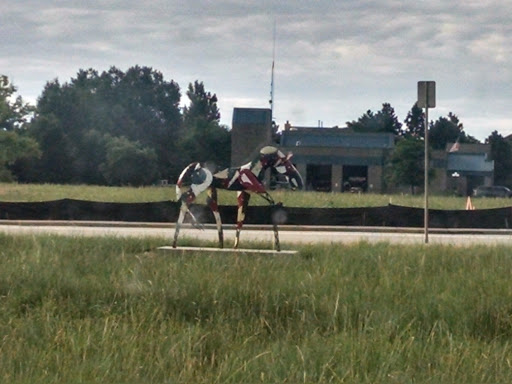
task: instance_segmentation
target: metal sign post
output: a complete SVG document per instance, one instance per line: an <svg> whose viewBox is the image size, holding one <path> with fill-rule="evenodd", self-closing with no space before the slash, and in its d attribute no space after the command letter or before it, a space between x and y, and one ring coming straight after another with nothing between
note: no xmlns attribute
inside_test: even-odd
<svg viewBox="0 0 512 384"><path fill-rule="evenodd" d="M425 134L424 141L425 145L424 154L424 238L426 245L428 242L429 214L428 206L429 188L428 172L429 170L428 145L428 108L435 108L436 92L435 81L418 81L418 97L417 106L420 108L425 108Z"/></svg>

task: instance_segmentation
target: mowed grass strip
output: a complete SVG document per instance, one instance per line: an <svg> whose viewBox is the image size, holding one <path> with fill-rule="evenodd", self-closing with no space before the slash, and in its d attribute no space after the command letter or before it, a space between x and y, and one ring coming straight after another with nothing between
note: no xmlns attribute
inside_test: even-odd
<svg viewBox="0 0 512 384"><path fill-rule="evenodd" d="M82 238L49 236L0 236L0 382L12 383L100 382L105 383L213 383L269 382L316 383L405 383L409 382L456 383L510 383L512 379L512 287L510 283L512 268L512 248L496 247L399 246L382 243L374 245L363 243L347 246L310 246L301 248L297 256L250 256L189 254L169 257L155 249L167 239Z"/></svg>
<svg viewBox="0 0 512 384"><path fill-rule="evenodd" d="M31 202L56 200L65 198L92 201L131 203L141 202L176 201L175 186L160 187L156 186L136 187L115 187L79 185L28 184L6 183L0 183L0 202ZM393 195L365 193L361 194L353 193L331 193L303 191L278 190L270 192L276 202L280 202L289 207L345 208L356 207L366 207L385 206L391 204L420 208L424 206L424 195L397 194ZM466 209L467 197L436 195L432 195L429 199L429 208L434 209L461 210ZM512 206L512 200L505 198L472 198L472 202L476 209L486 209ZM223 205L237 205L237 192L219 190L219 203ZM255 196L250 200L250 205L265 205L269 204L263 199ZM206 194L199 196L197 203L205 203Z"/></svg>

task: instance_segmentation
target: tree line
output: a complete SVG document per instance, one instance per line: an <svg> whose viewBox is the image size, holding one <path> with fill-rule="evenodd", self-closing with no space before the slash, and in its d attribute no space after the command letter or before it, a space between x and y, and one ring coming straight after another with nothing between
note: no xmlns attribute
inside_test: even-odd
<svg viewBox="0 0 512 384"><path fill-rule="evenodd" d="M47 82L35 106L26 103L6 76L0 75L0 181L17 180L21 182L60 183L79 183L105 185L149 185L160 179L175 181L184 167L192 161L210 161L220 166L228 166L230 161L230 129L220 124L220 112L217 105L217 96L206 90L203 83L197 80L189 84L185 92L189 103L182 107L182 92L177 82L165 80L161 72L148 67L134 66L125 72L115 67L101 73L95 69L81 70L70 81L61 84L58 79ZM389 160L390 170L389 181L396 184L422 185L423 173L416 170L423 168L424 112L414 104L402 124L389 103L384 103L381 110L374 112L369 110L356 120L346 122L347 128L359 132L388 132L394 134L396 141L395 149ZM445 149L448 142L479 143L477 139L465 133L463 125L455 114L449 112L448 116L429 122L428 132L431 149ZM491 144L491 160L495 160L495 184L512 185L512 145L495 130L484 142Z"/></svg>
<svg viewBox="0 0 512 384"><path fill-rule="evenodd" d="M80 70L70 82L62 84L57 80L47 82L35 108L30 106L19 97L13 102L12 97L16 89L4 75L1 85L0 102L1 107L0 124L1 131L0 142L11 141L5 148L11 148L0 158L4 180L14 178L21 182L70 183L80 183L104 185L148 185L160 179L176 180L182 169L193 160L209 160L222 165L230 163L230 133L227 127L220 124L220 114L217 104L217 96L205 90L204 83L197 81L190 83L186 91L189 101L188 105L181 107L181 91L177 82L164 80L163 75L152 68L135 66L124 72L115 67L101 73L93 69Z"/></svg>

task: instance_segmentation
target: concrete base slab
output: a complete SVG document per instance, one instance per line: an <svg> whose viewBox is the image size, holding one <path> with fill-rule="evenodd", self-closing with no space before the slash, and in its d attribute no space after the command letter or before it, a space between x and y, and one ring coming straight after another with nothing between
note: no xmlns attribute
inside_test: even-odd
<svg viewBox="0 0 512 384"><path fill-rule="evenodd" d="M244 249L222 248L195 247L178 247L174 248L171 246L162 246L157 249L161 251L182 254L188 252L214 253L235 254L249 254L270 255L274 256L281 255L294 255L298 252L294 250L283 250L279 251L268 249Z"/></svg>

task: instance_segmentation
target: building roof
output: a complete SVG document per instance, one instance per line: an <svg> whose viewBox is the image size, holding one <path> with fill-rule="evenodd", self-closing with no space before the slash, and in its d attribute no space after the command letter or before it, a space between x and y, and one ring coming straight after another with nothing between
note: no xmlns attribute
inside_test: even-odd
<svg viewBox="0 0 512 384"><path fill-rule="evenodd" d="M285 147L331 147L354 148L378 148L385 149L394 147L394 138L392 133L361 133L349 132L336 128L301 128L299 129L286 130L282 132L281 145Z"/></svg>
<svg viewBox="0 0 512 384"><path fill-rule="evenodd" d="M456 143L450 142L452 143L447 143L445 148L446 152L468 153L475 154L490 153L491 148L490 144L474 143Z"/></svg>
<svg viewBox="0 0 512 384"><path fill-rule="evenodd" d="M233 124L267 124L271 122L271 110L266 108L234 108L232 120Z"/></svg>
<svg viewBox="0 0 512 384"><path fill-rule="evenodd" d="M453 152L448 154L447 161L447 170L450 171L477 172L494 172L494 161L488 160L487 155L483 153L469 154L459 153Z"/></svg>

